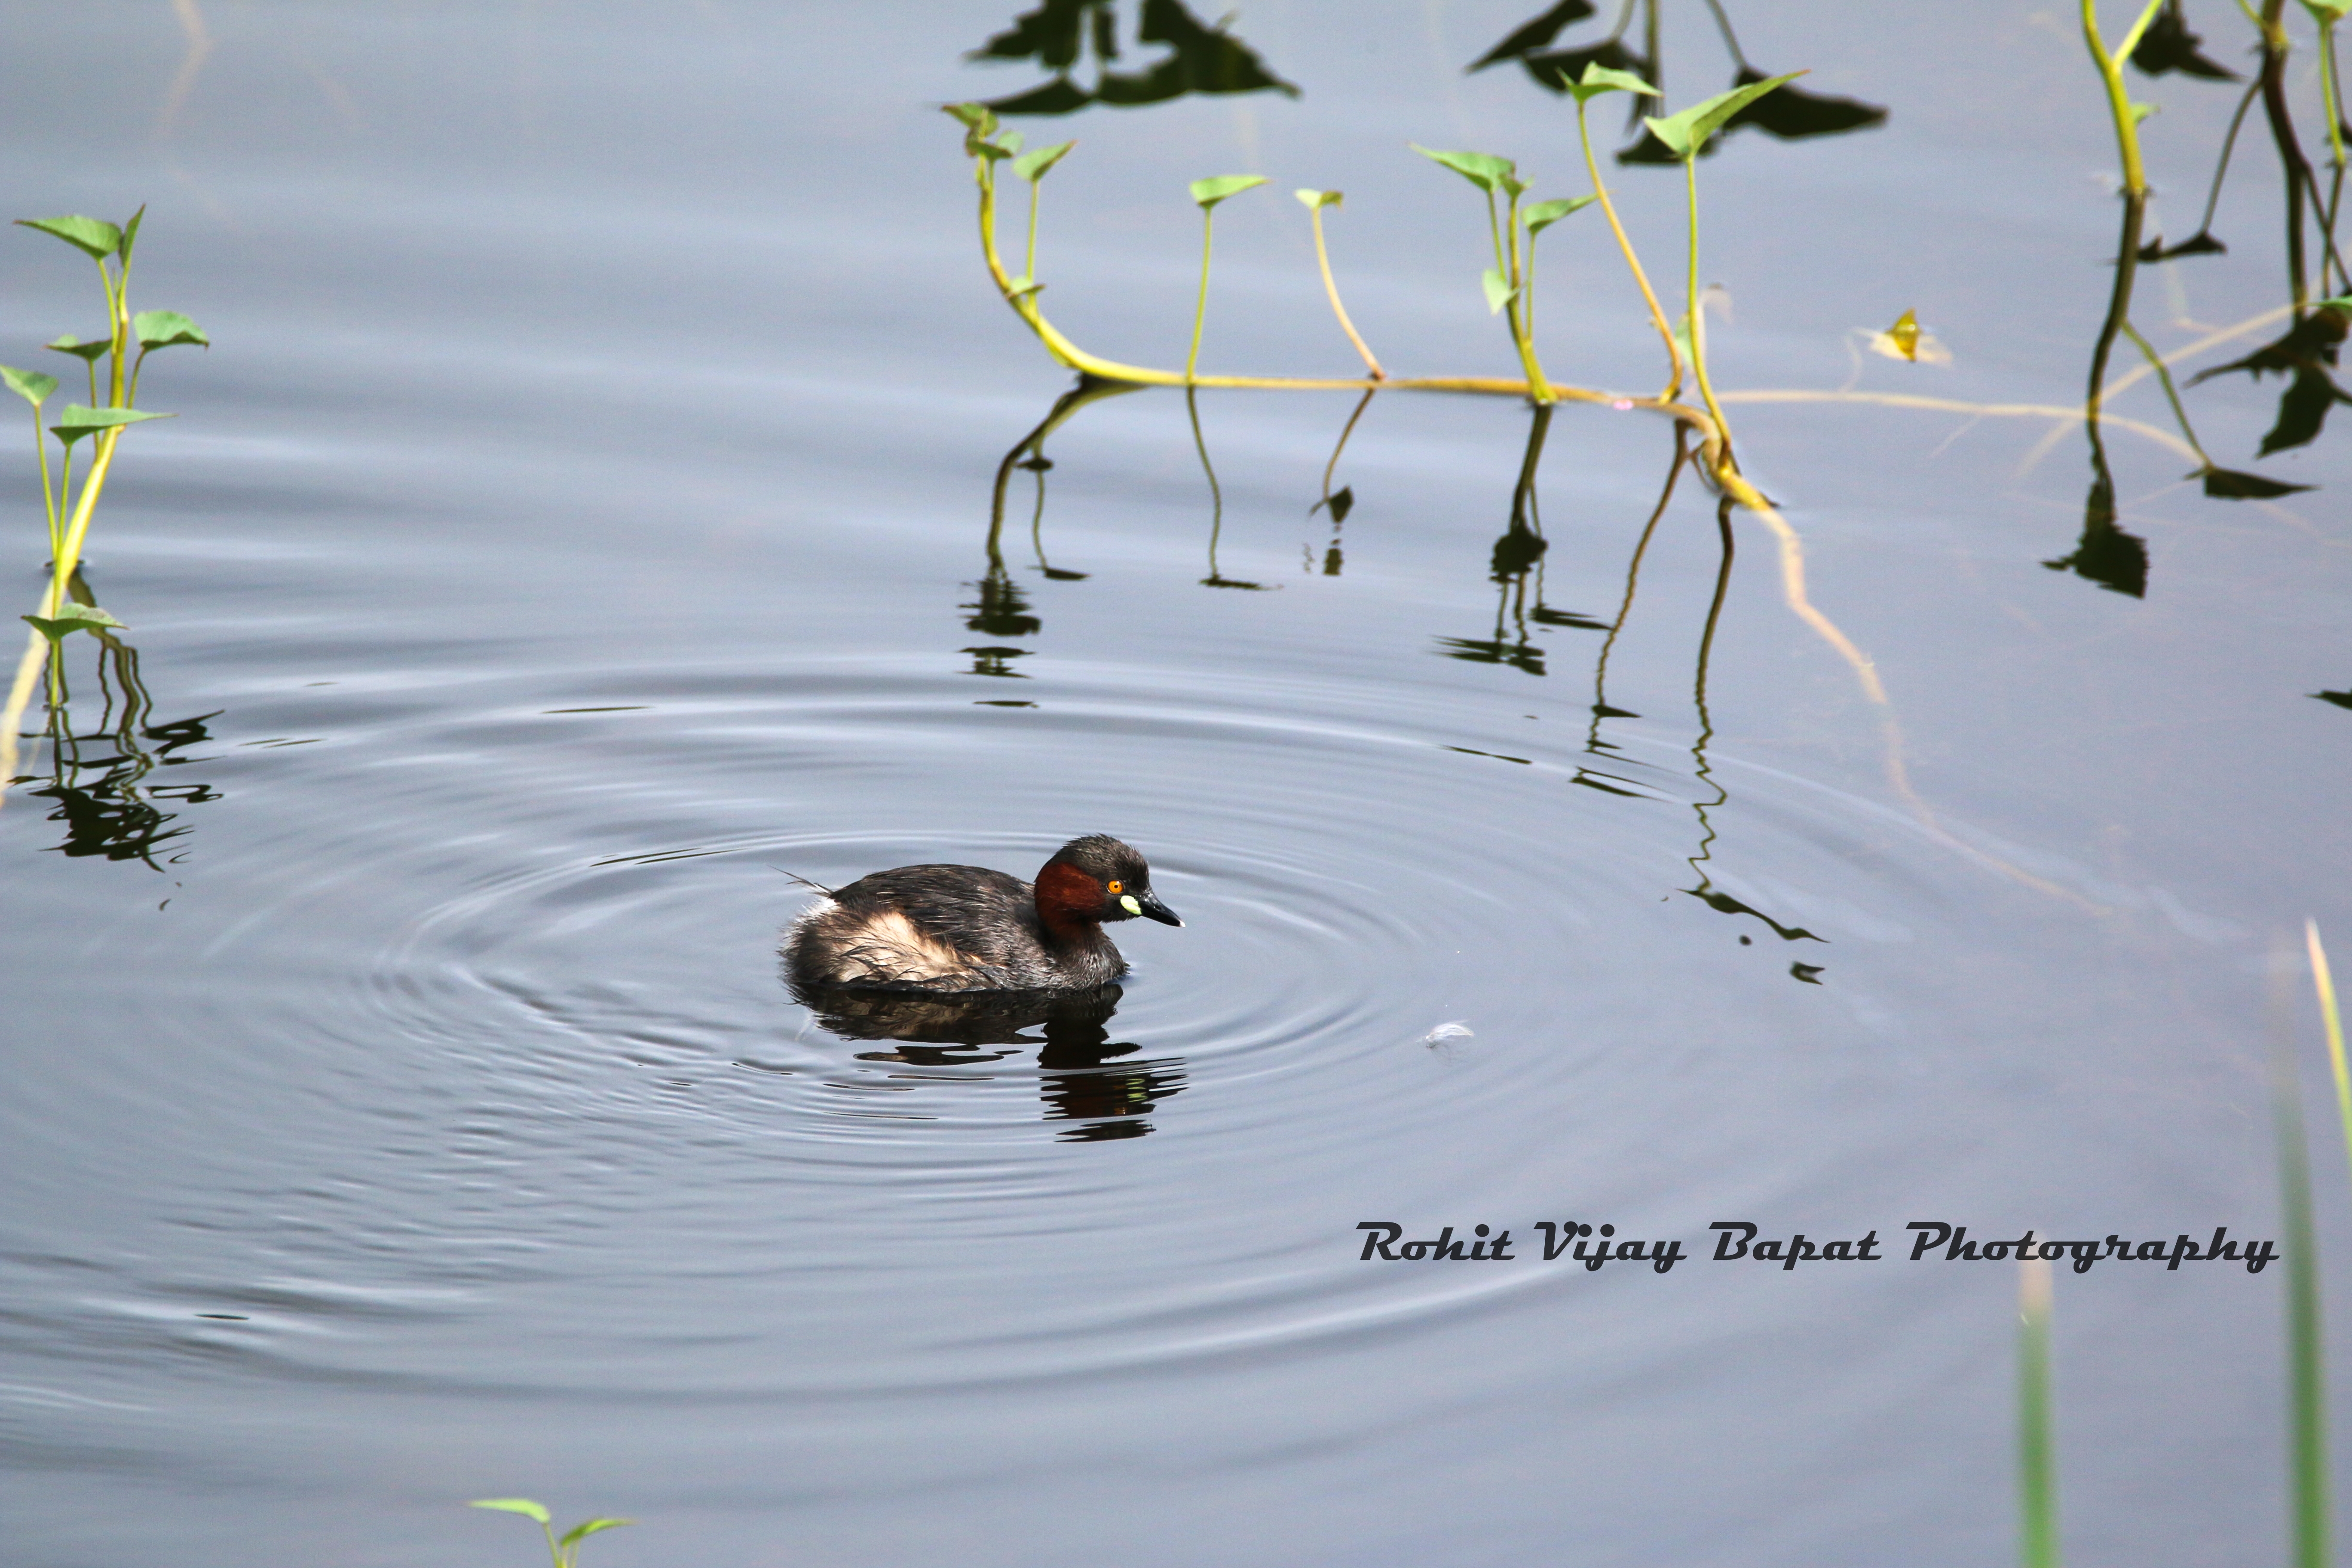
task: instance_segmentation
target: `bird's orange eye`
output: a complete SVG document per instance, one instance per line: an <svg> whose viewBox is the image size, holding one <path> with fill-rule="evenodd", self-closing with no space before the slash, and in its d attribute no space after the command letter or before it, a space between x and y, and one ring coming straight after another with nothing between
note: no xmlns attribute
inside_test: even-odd
<svg viewBox="0 0 2352 1568"><path fill-rule="evenodd" d="M1123 883L1116 879L1107 884L1107 891L1112 895L1118 895L1123 891Z"/></svg>

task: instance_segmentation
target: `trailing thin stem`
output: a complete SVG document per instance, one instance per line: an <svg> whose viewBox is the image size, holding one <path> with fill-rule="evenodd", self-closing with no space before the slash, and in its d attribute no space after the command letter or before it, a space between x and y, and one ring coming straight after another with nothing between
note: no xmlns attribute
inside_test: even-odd
<svg viewBox="0 0 2352 1568"><path fill-rule="evenodd" d="M1204 206L1203 248L1200 286L1191 344L1183 379L1188 385L1195 383L1197 361L1205 314L1213 243L1213 208Z"/></svg>
<svg viewBox="0 0 2352 1568"><path fill-rule="evenodd" d="M1384 379L1385 374L1379 363L1353 325L1342 304L1328 259L1323 226L1321 205L1309 208L1318 264L1328 295L1339 324L1364 361L1373 380Z"/></svg>

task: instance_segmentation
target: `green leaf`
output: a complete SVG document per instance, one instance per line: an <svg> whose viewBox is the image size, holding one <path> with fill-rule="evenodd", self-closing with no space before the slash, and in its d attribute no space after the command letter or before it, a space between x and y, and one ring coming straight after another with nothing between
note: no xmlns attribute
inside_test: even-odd
<svg viewBox="0 0 2352 1568"><path fill-rule="evenodd" d="M1440 152L1409 143L1412 150L1459 174L1490 195L1501 189L1506 180L1515 176L1515 165L1511 161L1475 152Z"/></svg>
<svg viewBox="0 0 2352 1568"><path fill-rule="evenodd" d="M82 250L93 258L100 260L118 252L122 246L122 230L113 224L82 216L68 216L51 218L16 220L18 226L30 227L60 238Z"/></svg>
<svg viewBox="0 0 2352 1568"><path fill-rule="evenodd" d="M472 1500L468 1506L482 1509L512 1512L525 1515L544 1525L550 1523L551 1516L545 1507L532 1500L517 1498Z"/></svg>
<svg viewBox="0 0 2352 1568"><path fill-rule="evenodd" d="M90 408L69 404L63 412L58 424L50 426L52 433L58 436L69 447L76 440L103 429L126 426L152 419L171 417L174 416L127 408Z"/></svg>
<svg viewBox="0 0 2352 1568"><path fill-rule="evenodd" d="M1295 198L1313 211L1327 205L1339 206L1343 203L1343 193L1337 191L1327 191L1301 188L1294 192Z"/></svg>
<svg viewBox="0 0 2352 1568"><path fill-rule="evenodd" d="M2303 6L2315 21L2324 26L2342 21L2347 14L2352 14L2352 0L2299 0Z"/></svg>
<svg viewBox="0 0 2352 1568"><path fill-rule="evenodd" d="M967 129L963 148L967 155L995 160L1010 155L990 140L999 124L995 111L975 101L943 105L942 110L962 122Z"/></svg>
<svg viewBox="0 0 2352 1568"><path fill-rule="evenodd" d="M1597 195L1575 198L1552 200L1534 205L1524 210L1523 218L1528 232L1532 235L1598 200Z"/></svg>
<svg viewBox="0 0 2352 1568"><path fill-rule="evenodd" d="M132 319L133 332L143 350L184 344L209 347L209 339L193 320L177 312L158 310L137 312Z"/></svg>
<svg viewBox="0 0 2352 1568"><path fill-rule="evenodd" d="M1603 66L1595 61L1589 61L1586 66L1581 79L1562 83L1580 104L1612 91L1624 91L1649 96L1661 96L1658 89L1633 73Z"/></svg>
<svg viewBox="0 0 2352 1568"><path fill-rule="evenodd" d="M2128 105L2135 125L2144 121L2150 116L2159 111L2158 106L2151 102L2133 101Z"/></svg>
<svg viewBox="0 0 2352 1568"><path fill-rule="evenodd" d="M19 370L0 364L0 382L28 402L37 410L58 385L56 379L42 373Z"/></svg>
<svg viewBox="0 0 2352 1568"><path fill-rule="evenodd" d="M1499 269L1489 268L1482 275L1482 283L1491 314L1499 313L1517 295L1517 289L1511 288Z"/></svg>
<svg viewBox="0 0 2352 1568"><path fill-rule="evenodd" d="M126 629L121 623L101 609L74 602L61 605L58 616L54 619L30 615L20 616L54 641L77 631L89 630L94 633L105 628Z"/></svg>
<svg viewBox="0 0 2352 1568"><path fill-rule="evenodd" d="M145 211L144 203L122 226L122 236L119 249L119 253L125 268L130 264L132 250Z"/></svg>
<svg viewBox="0 0 2352 1568"><path fill-rule="evenodd" d="M589 1535L611 1529L635 1523L635 1520L614 1518L591 1519L575 1526L560 1537L559 1545L569 1546Z"/></svg>
<svg viewBox="0 0 2352 1568"><path fill-rule="evenodd" d="M1265 177L1251 175L1228 175L1192 181L1189 187L1192 198L1205 210L1213 209L1214 205L1234 195L1266 183Z"/></svg>
<svg viewBox="0 0 2352 1568"><path fill-rule="evenodd" d="M1018 156L1026 140L1020 131L1006 129L991 140L1009 156Z"/></svg>
<svg viewBox="0 0 2352 1568"><path fill-rule="evenodd" d="M1025 275L1012 279L1007 294L1008 300L1017 300L1041 290L1045 285Z"/></svg>
<svg viewBox="0 0 2352 1568"><path fill-rule="evenodd" d="M1706 100L1664 120L1645 117L1644 124L1677 158L1689 160L1729 118L1752 102L1806 72L1799 71L1756 82Z"/></svg>
<svg viewBox="0 0 2352 1568"><path fill-rule="evenodd" d="M1032 150L1016 158L1012 164L1014 174L1034 184L1076 144L1075 140Z"/></svg>
<svg viewBox="0 0 2352 1568"><path fill-rule="evenodd" d="M92 363L99 358L110 351L111 345L109 340L85 342L69 335L64 335L44 345L51 350L74 355Z"/></svg>

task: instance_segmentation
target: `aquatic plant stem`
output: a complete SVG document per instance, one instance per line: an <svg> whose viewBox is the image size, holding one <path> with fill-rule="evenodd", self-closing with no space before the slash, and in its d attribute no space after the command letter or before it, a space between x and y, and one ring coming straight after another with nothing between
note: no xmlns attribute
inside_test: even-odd
<svg viewBox="0 0 2352 1568"><path fill-rule="evenodd" d="M2018 1440L2020 1498L2020 1557L2024 1568L2058 1568L2061 1562L2054 1445L2052 1424L2050 1333L2052 1288L2050 1265L2038 1258L2020 1264L2018 1353Z"/></svg>
<svg viewBox="0 0 2352 1568"><path fill-rule="evenodd" d="M1539 365L1532 340L1531 288L1533 239L1529 236L1524 267L1520 248L1522 227L1518 211L1519 191L1514 189L1510 195L1507 216L1509 244L1506 279L1512 294L1506 306L1506 315L1527 376L1530 398L1539 406L1547 406L1555 401L1550 393L1549 381Z"/></svg>
<svg viewBox="0 0 2352 1568"><path fill-rule="evenodd" d="M1042 179L1030 182L1030 195L1024 277L1034 282L1036 277L1035 261L1037 225Z"/></svg>
<svg viewBox="0 0 2352 1568"><path fill-rule="evenodd" d="M1005 267L994 243L995 193L990 182L980 184L980 226L984 261L1000 295L1037 336L1055 361L1083 374L1137 386L1184 386L1265 390L1409 390L1491 395L1529 396L1532 392L1525 380L1493 376L1388 376L1377 382L1366 378L1201 375L1124 363L1090 353L1072 342L1044 316L1034 291L1021 290ZM1601 390L1549 382L1547 389L1553 400L1625 405L1666 414L1689 425L1705 439L1711 440L1715 431L1706 413L1664 397L1625 397Z"/></svg>
<svg viewBox="0 0 2352 1568"><path fill-rule="evenodd" d="M1203 206L1203 246L1201 279L1191 344L1186 363L1184 380L1188 385L1195 383L1197 361L1204 321L1213 246L1213 206Z"/></svg>
<svg viewBox="0 0 2352 1568"><path fill-rule="evenodd" d="M2151 0L2112 54L2105 46L2096 16L2096 0L2081 0L2081 19L2085 39L2105 84L2123 164L2124 190L2127 195L2146 196L2147 186L2137 132L2137 122L2121 64L2134 53L2143 35L2162 9L2164 0Z"/></svg>
<svg viewBox="0 0 2352 1568"><path fill-rule="evenodd" d="M2306 948L2328 1047L2348 1162L2352 1162L2352 1072L2347 1071L2342 1021L2328 962L2315 920L2305 920Z"/></svg>
<svg viewBox="0 0 2352 1568"><path fill-rule="evenodd" d="M1645 272L1617 213L1606 185L1602 183L1591 145L1584 101L1580 100L1577 106L1580 137L1584 159L1597 197L1668 353L1672 369L1668 384L1659 396L1670 400L1680 393L1684 372L1681 352Z"/></svg>
<svg viewBox="0 0 2352 1568"><path fill-rule="evenodd" d="M1328 259L1323 226L1322 208L1320 203L1309 208L1318 265L1330 303L1339 324L1366 363L1370 375L1376 381L1385 379L1385 373L1352 323L1342 304Z"/></svg>
<svg viewBox="0 0 2352 1568"><path fill-rule="evenodd" d="M1695 171L1696 148L1685 160L1688 234L1686 290L1693 371L1717 433L1717 447L1713 464L1719 476L1725 472L1737 472L1728 428L1712 388L1706 367L1705 328L1698 290L1698 214Z"/></svg>

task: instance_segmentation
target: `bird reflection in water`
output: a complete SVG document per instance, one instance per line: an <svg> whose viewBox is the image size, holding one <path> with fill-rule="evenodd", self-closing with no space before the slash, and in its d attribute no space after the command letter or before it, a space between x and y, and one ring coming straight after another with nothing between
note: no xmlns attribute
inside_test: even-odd
<svg viewBox="0 0 2352 1568"><path fill-rule="evenodd" d="M1164 1058L1115 1062L1139 1050L1134 1043L1112 1042L1108 1026L1124 992L1113 984L1082 991L943 994L841 989L794 992L822 1026L845 1039L895 1042L895 1048L857 1052L858 1061L920 1068L979 1067L1036 1049L1044 1121L1071 1123L1059 1132L1060 1142L1089 1142L1141 1137L1153 1130L1147 1115L1186 1086L1181 1058Z"/></svg>

